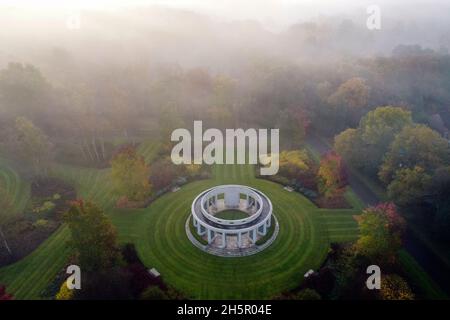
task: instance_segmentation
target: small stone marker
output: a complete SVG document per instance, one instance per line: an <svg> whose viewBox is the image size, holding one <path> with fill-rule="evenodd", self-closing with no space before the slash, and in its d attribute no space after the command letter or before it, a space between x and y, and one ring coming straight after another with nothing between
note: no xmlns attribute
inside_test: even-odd
<svg viewBox="0 0 450 320"><path fill-rule="evenodd" d="M154 268L148 270L149 274L156 278L160 277L160 273Z"/></svg>
<svg viewBox="0 0 450 320"><path fill-rule="evenodd" d="M180 190L181 189L177 186L173 188L172 189L171 191L173 192L176 192Z"/></svg>
<svg viewBox="0 0 450 320"><path fill-rule="evenodd" d="M295 190L293 188L289 186L285 186L284 189L285 190L289 192L293 192Z"/></svg>
<svg viewBox="0 0 450 320"><path fill-rule="evenodd" d="M314 270L311 269L305 273L304 278L308 278L310 276L314 273Z"/></svg>

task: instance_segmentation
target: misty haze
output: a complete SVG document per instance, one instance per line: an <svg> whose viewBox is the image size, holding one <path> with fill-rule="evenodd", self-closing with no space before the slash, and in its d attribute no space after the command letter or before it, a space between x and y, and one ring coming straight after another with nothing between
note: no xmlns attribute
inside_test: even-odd
<svg viewBox="0 0 450 320"><path fill-rule="evenodd" d="M217 0L58 1L0 0L0 257L0 300L255 300L447 300L450 293L450 111L450 3L446 1ZM211 159L220 157L227 161L191 161L190 151L199 153L229 129L255 132L255 139L242 139L236 158L235 146L211 151ZM191 134L186 141L189 162L174 161L177 141L170 138L174 132L193 132L196 121L213 135ZM257 154L256 132L270 132L262 153ZM183 315L205 310L181 308Z"/></svg>

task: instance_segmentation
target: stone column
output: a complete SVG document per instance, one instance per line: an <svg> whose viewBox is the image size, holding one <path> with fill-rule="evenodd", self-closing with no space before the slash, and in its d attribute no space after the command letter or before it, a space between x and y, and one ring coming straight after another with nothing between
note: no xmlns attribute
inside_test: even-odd
<svg viewBox="0 0 450 320"><path fill-rule="evenodd" d="M238 246L239 248L243 245L241 243L242 237L240 231L238 234Z"/></svg>
<svg viewBox="0 0 450 320"><path fill-rule="evenodd" d="M223 231L222 236L222 248L225 248L226 246L226 235Z"/></svg>
<svg viewBox="0 0 450 320"><path fill-rule="evenodd" d="M263 235L266 235L267 231L267 227L265 222L263 225Z"/></svg>
<svg viewBox="0 0 450 320"><path fill-rule="evenodd" d="M252 239L253 245L256 241L257 237L257 232L256 228L252 230Z"/></svg>
<svg viewBox="0 0 450 320"><path fill-rule="evenodd" d="M207 229L207 234L208 244L211 244L213 235L213 231L209 229Z"/></svg>
<svg viewBox="0 0 450 320"><path fill-rule="evenodd" d="M197 222L196 228L197 226L197 234L200 235L201 235L201 225L197 220L196 224Z"/></svg>

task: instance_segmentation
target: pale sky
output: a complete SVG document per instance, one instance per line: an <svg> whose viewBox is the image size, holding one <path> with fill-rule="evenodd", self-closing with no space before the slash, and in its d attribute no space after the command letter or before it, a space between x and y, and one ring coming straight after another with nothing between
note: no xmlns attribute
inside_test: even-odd
<svg viewBox="0 0 450 320"><path fill-rule="evenodd" d="M0 10L5 7L16 7L30 9L37 12L48 14L52 11L89 9L106 10L119 10L125 7L130 7L148 5L155 5L180 9L184 9L209 15L220 18L245 20L252 19L265 23L270 23L276 25L284 25L321 16L340 14L352 14L357 10L361 13L370 5L376 4L381 7L394 6L398 8L394 13L399 14L408 10L419 4L430 5L440 3L448 3L448 0L0 0Z"/></svg>

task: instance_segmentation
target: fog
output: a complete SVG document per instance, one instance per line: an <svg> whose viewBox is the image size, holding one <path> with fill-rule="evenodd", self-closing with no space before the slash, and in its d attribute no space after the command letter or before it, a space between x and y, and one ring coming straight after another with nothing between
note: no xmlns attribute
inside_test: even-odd
<svg viewBox="0 0 450 320"><path fill-rule="evenodd" d="M445 256L450 240L450 1L251 0L155 0L151 1L87 0L0 0L0 279L0 299L37 299L175 299L183 302L194 298L297 299L349 300L396 299L448 299L450 284ZM222 259L207 259L207 266L185 262L201 256L196 247L230 256L254 254L271 244L278 232L278 219L256 216L264 203L257 204L253 193L246 201L237 193L238 207L205 207L212 215L224 211L249 217L244 228L200 234L202 222L187 217L184 207L204 188L225 184L259 186L273 200L283 236L276 240L283 252L268 251L256 274L252 263L224 264ZM383 290L366 290L364 272L369 262L388 272L391 282ZM68 264L83 269L83 290L69 290ZM313 266L314 276L301 283L303 272ZM157 267L162 278L151 276L147 270ZM266 222L272 222L267 234L259 236L261 225L266 233ZM230 249L223 241L234 235ZM415 264L414 253L424 265ZM446 286L443 292L435 283Z"/></svg>
<svg viewBox="0 0 450 320"><path fill-rule="evenodd" d="M364 113L381 104L394 103L418 109L417 116L427 120L438 107L444 120L448 122L446 66L450 46L449 5L443 1L377 1L380 12L380 25L374 29L369 28L367 22L372 13L368 13L369 1L276 1L272 0L224 1L56 1L0 1L1 31L0 68L4 70L4 94L11 94L10 83L23 76L20 85L26 87L33 77L41 77L51 85L52 105L42 102L43 113L36 107L36 121L52 130L68 130L61 121L59 128L44 114L55 108L79 112L84 108L115 116L109 105L118 101L109 93L112 89L119 90L125 111L133 110L135 118L152 117L171 104L180 110L183 120L222 118L226 110L229 122L250 117L257 125L273 126L286 117L278 112L283 109L307 109L318 124L331 114L324 106L341 85L353 78L361 78L372 88L365 107L342 122L337 112L332 121L338 124L329 132L334 134L347 125L355 125ZM9 117L20 115L16 110L24 96L20 88L14 99L4 105ZM7 66L11 63L30 64L39 71L27 75L28 70ZM209 112L212 104L222 103L213 117ZM123 125L127 130L135 126L135 121ZM80 96L93 101L75 101ZM238 108L243 116L232 116ZM428 77L421 82L416 76ZM352 82L358 87L361 83L357 80ZM60 111L63 118L68 111Z"/></svg>
<svg viewBox="0 0 450 320"><path fill-rule="evenodd" d="M389 1L377 1L381 11L381 30L368 30L366 25L368 1L301 1L291 0L201 1L197 0L183 1L46 1L0 1L0 17L2 24L0 35L2 46L0 53L0 66L12 61L35 63L45 70L55 58L55 54L63 55L74 63L102 64L107 61L125 64L145 61L175 63L188 67L201 66L221 70L228 70L244 59L269 56L296 61L327 60L343 56L360 56L389 55L396 46L402 44L416 44L436 50L444 50L450 46L449 21L446 16L450 8L444 1L396 1L394 5Z"/></svg>

